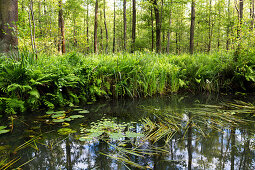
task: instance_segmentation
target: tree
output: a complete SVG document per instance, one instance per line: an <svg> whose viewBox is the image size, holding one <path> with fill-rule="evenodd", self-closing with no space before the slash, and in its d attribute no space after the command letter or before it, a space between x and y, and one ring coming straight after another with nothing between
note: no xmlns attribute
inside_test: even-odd
<svg viewBox="0 0 255 170"><path fill-rule="evenodd" d="M18 45L18 39L16 35L15 34L16 27L16 23L18 20L18 0L0 0L0 52L7 52L11 50L12 49L16 49Z"/></svg>
<svg viewBox="0 0 255 170"><path fill-rule="evenodd" d="M192 0L191 7L191 18L190 33L190 54L193 54L194 50L194 40L195 24L195 0Z"/></svg>
<svg viewBox="0 0 255 170"><path fill-rule="evenodd" d="M114 1L114 20L113 25L114 23L113 28L113 50L112 50L114 54L115 50L116 40L116 4L115 0Z"/></svg>
<svg viewBox="0 0 255 170"><path fill-rule="evenodd" d="M133 13L132 17L133 15L132 22L132 43L131 52L133 53L135 49L135 45L136 33L136 0L131 1L133 2Z"/></svg>
<svg viewBox="0 0 255 170"><path fill-rule="evenodd" d="M106 49L105 50L107 54L108 47L108 43L109 39L107 26L106 15L106 5L105 0L104 1L104 21L106 36Z"/></svg>
<svg viewBox="0 0 255 170"><path fill-rule="evenodd" d="M157 4L157 0L154 0L153 2L155 15L156 25L156 52L159 53L161 52L161 29L160 16L159 11L158 7L159 8Z"/></svg>
<svg viewBox="0 0 255 170"><path fill-rule="evenodd" d="M66 52L65 43L64 26L63 11L63 9L62 0L59 0L59 16L58 20L59 28L59 41L58 50L60 53L61 51L63 55Z"/></svg>
<svg viewBox="0 0 255 170"><path fill-rule="evenodd" d="M98 50L97 45L97 35L98 21L98 0L96 0L95 5L95 14L94 29L94 53L97 53Z"/></svg>
<svg viewBox="0 0 255 170"><path fill-rule="evenodd" d="M124 0L123 3L123 20L124 24L123 22L124 26L124 36L123 34L124 38L123 36L124 46L124 51L126 51L126 36L127 26L126 11L126 0Z"/></svg>

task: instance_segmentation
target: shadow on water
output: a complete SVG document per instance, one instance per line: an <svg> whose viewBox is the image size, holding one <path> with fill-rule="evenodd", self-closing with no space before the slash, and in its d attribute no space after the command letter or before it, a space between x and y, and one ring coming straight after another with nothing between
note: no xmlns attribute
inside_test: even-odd
<svg viewBox="0 0 255 170"><path fill-rule="evenodd" d="M209 98L204 96L198 96L194 97L186 96L173 96L169 97L156 97L137 100L126 100L102 102L91 105L82 106L91 112L83 118L70 122L70 127L78 132L72 134L63 136L58 134L57 130L61 128L61 124L56 125L50 124L41 121L35 116L30 115L22 117L15 121L14 132L0 136L0 167L14 159L19 159L11 167L17 167L22 166L22 169L45 169L49 170L62 169L72 170L79 169L101 169L105 170L118 169L189 169L255 169L255 156L254 123L238 121L229 117L229 122L226 121L226 117L221 117L204 113L195 113L196 104L216 104L220 101L230 101L233 99L215 96ZM144 133L145 137L131 137L123 136L118 139L109 139L109 135L107 131L103 133L108 138L93 138L93 140L83 141L79 140L82 125L83 129L91 129L91 122L97 122L106 119L115 121L118 124L135 122L132 131L136 133ZM25 142L31 140L21 149L17 151L17 147L22 146ZM150 127L146 130L146 124ZM157 136L160 132L162 136ZM147 122L151 122L150 126ZM122 159L116 159L118 157Z"/></svg>

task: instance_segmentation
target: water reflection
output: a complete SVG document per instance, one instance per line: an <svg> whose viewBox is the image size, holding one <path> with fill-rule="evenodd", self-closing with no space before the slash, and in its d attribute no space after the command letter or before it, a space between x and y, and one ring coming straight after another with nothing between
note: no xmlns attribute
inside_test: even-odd
<svg viewBox="0 0 255 170"><path fill-rule="evenodd" d="M245 125L235 125L227 127L229 124L225 127L218 126L214 129L207 123L198 121L193 124L193 119L200 120L191 112L183 112L187 106L175 100L171 103L172 99L146 99L146 102L140 102L133 101L121 103L112 103L101 105L90 106L91 113L86 117L86 121L94 121L103 117L117 117L119 122L126 121L132 121L147 117L154 117L144 110L144 106L149 107L155 107L161 109L170 109L169 113L174 110L185 114L181 115L182 121L187 122L187 127L181 130L166 144L160 139L154 146L162 148L168 152L155 154L151 156L147 155L141 157L133 155L129 155L130 160L148 168L155 169L214 169L255 169L254 132L255 128L253 124ZM40 140L36 141L37 150L30 146L22 150L15 155L11 152L6 155L0 155L1 160L4 156L10 158L19 157L22 159L13 166L17 167L23 163L27 163L21 168L26 169L45 169L49 170L62 169L72 170L81 169L101 169L105 170L120 169L128 169L127 166L132 169L138 169L119 161L112 159L105 155L109 154L118 156L120 152L103 140L99 140L91 142L80 142L75 135L64 136L60 136L54 131L45 134L50 128L39 129L44 132ZM11 135L0 137L0 146L10 145L14 148L28 139L21 130ZM151 149L152 142L147 141L140 147L144 149ZM79 120L72 125L79 132L79 124L85 120ZM138 132L142 132L141 124L137 123L135 130ZM133 146L134 141L127 146ZM123 137L122 141L128 140ZM217 120L211 120L207 122L212 122ZM20 129L25 128L20 125ZM1 154L6 152L0 151Z"/></svg>

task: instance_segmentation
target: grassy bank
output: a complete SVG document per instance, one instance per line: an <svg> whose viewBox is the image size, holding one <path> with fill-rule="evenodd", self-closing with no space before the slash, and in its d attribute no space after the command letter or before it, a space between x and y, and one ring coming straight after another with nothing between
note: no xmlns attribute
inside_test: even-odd
<svg viewBox="0 0 255 170"><path fill-rule="evenodd" d="M40 55L36 61L33 60L33 55L24 52L15 57L19 60L14 60L3 56L0 60L0 109L1 113L15 114L23 111L26 109L36 109L43 107L53 108L62 105L74 105L81 102L94 101L100 97L110 98L115 97L139 97L150 96L156 94L163 94L174 93L182 91L189 91L193 92L200 91L218 92L221 91L248 90L252 89L255 81L254 67L255 65L255 58L253 53L249 53L245 54L236 61L232 54L212 54L182 55L178 56L174 55L160 55L152 53L119 54L99 55L89 55L85 56L77 53L68 54L63 56L48 56Z"/></svg>

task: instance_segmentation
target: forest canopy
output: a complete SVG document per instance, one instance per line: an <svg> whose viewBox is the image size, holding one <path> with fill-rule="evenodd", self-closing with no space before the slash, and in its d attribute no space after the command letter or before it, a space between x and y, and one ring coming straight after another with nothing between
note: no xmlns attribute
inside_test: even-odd
<svg viewBox="0 0 255 170"><path fill-rule="evenodd" d="M6 39L6 35L10 33L6 27L9 23L9 29L19 40L19 49L28 49L34 52L52 53L77 51L83 53L89 53L93 52L100 53L146 51L155 51L159 53L173 53L173 54L221 51L237 51L241 49L247 50L254 48L254 0L155 0L112 0L108 1L104 0L29 0L9 1L1 0L1 32L0 36L1 40ZM10 23L16 22L16 18L3 19L5 15L8 11L19 17L16 26ZM12 44L18 44L11 42L14 40L7 40ZM14 7L18 5L18 9Z"/></svg>

